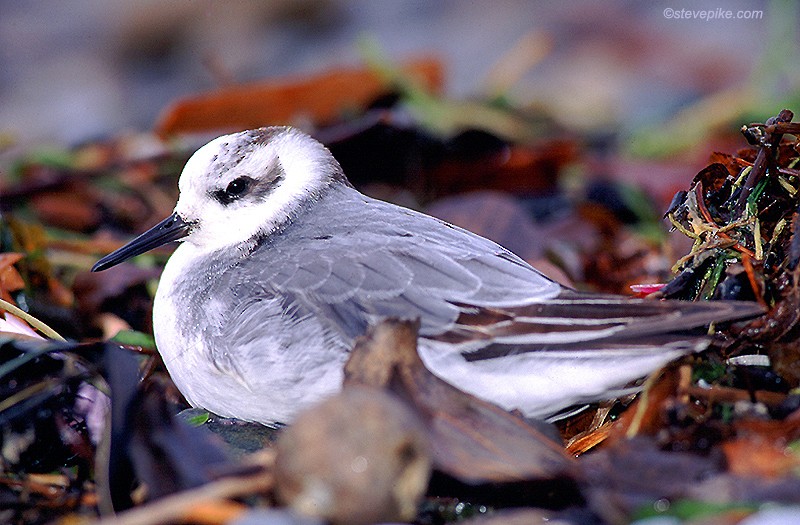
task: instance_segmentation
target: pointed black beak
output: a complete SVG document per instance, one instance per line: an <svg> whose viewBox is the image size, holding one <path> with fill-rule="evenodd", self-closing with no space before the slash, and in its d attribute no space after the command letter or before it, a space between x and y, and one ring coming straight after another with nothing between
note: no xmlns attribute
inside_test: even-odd
<svg viewBox="0 0 800 525"><path fill-rule="evenodd" d="M188 235L191 225L183 220L176 212L165 219L127 244L102 258L92 268L92 272L103 271L129 259L172 241L180 240Z"/></svg>

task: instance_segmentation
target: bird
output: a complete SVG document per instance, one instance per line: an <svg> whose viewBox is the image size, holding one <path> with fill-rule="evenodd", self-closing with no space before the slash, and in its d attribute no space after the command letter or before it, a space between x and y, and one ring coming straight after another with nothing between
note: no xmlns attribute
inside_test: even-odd
<svg viewBox="0 0 800 525"><path fill-rule="evenodd" d="M707 324L753 317L762 311L754 302L652 300L576 291L551 280L519 257L490 240L426 214L368 197L351 185L338 162L324 145L295 127L275 126L224 135L199 148L187 161L178 181L179 195L173 214L125 245L99 260L91 271L105 270L163 244L181 241L163 269L153 304L153 329L157 348L172 379L189 404L223 417L271 425L290 422L302 411L341 389L344 365L354 342L368 327L388 318L415 319L419 324L418 351L430 372L463 391L530 418L548 418L577 405L617 397L626 387L683 355L703 350L708 345Z"/></svg>

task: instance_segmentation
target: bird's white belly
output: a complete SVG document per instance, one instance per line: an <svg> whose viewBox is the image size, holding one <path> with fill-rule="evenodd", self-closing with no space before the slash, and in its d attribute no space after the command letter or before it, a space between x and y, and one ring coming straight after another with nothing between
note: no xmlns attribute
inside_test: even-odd
<svg viewBox="0 0 800 525"><path fill-rule="evenodd" d="M459 389L495 404L507 410L518 410L527 417L538 418L549 416L573 405L590 402L607 397L613 397L613 392L624 392L623 386L633 380L644 376L682 355L684 351L665 348L663 352L643 352L637 356L619 356L611 352L589 352L577 355L573 352L522 353L501 358L470 362L457 352L441 343L421 341L419 349L421 358L431 372Z"/></svg>
<svg viewBox="0 0 800 525"><path fill-rule="evenodd" d="M225 340L208 338L208 333L219 328L219 324L226 322L231 308L223 308L212 298L193 296L191 292L177 293L176 290L192 290L178 283L184 276L191 275L198 258L192 246L183 243L170 259L164 270L154 304L154 333L158 349L175 384L192 406L203 408L221 416L265 423L291 421L297 412L341 389L346 351L333 345L325 345L324 337L310 329L305 339L288 343L280 338L285 331L265 323L258 336L243 342L235 337ZM200 315L187 315L188 308L201 309ZM186 318L194 318L195 322L187 323Z"/></svg>

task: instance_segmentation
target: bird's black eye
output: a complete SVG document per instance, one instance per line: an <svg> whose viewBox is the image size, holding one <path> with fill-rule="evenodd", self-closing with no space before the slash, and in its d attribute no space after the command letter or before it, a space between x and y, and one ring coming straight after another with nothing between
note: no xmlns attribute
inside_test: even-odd
<svg viewBox="0 0 800 525"><path fill-rule="evenodd" d="M246 194L253 180L248 177L238 177L230 182L224 190L218 190L212 193L216 199L220 201L223 204L228 204L236 200Z"/></svg>
<svg viewBox="0 0 800 525"><path fill-rule="evenodd" d="M235 179L229 183L225 191L226 195L233 199L238 197L245 193L249 185L249 179L243 177Z"/></svg>

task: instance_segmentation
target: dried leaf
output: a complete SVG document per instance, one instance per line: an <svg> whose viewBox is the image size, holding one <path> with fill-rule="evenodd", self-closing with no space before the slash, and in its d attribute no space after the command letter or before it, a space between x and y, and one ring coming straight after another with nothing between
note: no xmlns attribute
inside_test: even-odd
<svg viewBox="0 0 800 525"><path fill-rule="evenodd" d="M473 158L455 157L447 159L432 170L430 177L438 195L444 195L479 190L488 190L504 191L520 195L543 194L553 191L557 183L559 170L566 164L575 160L577 155L577 145L574 141L553 139L534 144L511 146L495 153L477 159Z"/></svg>
<svg viewBox="0 0 800 525"><path fill-rule="evenodd" d="M157 133L162 136L193 132L206 132L214 130L245 130L270 125L281 125L296 121L299 117L308 118L316 124L331 122L347 109L363 107L381 93L386 87L378 75L368 69L349 69L342 68L300 79L288 79L231 87L214 92L177 101L162 114L156 126ZM439 61L434 59L419 59L408 63L403 69L409 75L417 79L432 90L438 90L442 83L442 67Z"/></svg>
<svg viewBox="0 0 800 525"><path fill-rule="evenodd" d="M774 443L755 437L736 438L722 444L722 449L728 462L729 468L732 473L743 476L752 476L770 478L778 478L800 472L800 455L788 453L785 446L778 446Z"/></svg>
<svg viewBox="0 0 800 525"><path fill-rule="evenodd" d="M749 419L738 421L734 424L737 434L735 438L722 444L722 449L725 454L730 472L744 476L754 476L772 478L800 474L800 453L788 449L789 444L800 439L800 412L796 412L783 421Z"/></svg>
<svg viewBox="0 0 800 525"><path fill-rule="evenodd" d="M697 174L693 179L692 184L701 183L704 191L709 192L714 192L719 191L731 175L726 165L719 163L712 163Z"/></svg>
<svg viewBox="0 0 800 525"><path fill-rule="evenodd" d="M0 253L0 298L13 303L10 293L23 289L25 287L25 283L20 274L13 265L23 258L25 254L15 253Z"/></svg>
<svg viewBox="0 0 800 525"><path fill-rule="evenodd" d="M620 417L609 434L609 441L613 443L639 434L654 435L664 426L665 406L670 400L674 400L678 389L680 375L677 367L668 367L656 375L651 376L645 384L644 390Z"/></svg>
<svg viewBox="0 0 800 525"><path fill-rule="evenodd" d="M95 230L101 224L102 216L99 204L92 192L83 187L72 185L72 187L60 192L41 193L33 196L30 202L38 217L44 222L53 226L79 232L89 232Z"/></svg>

